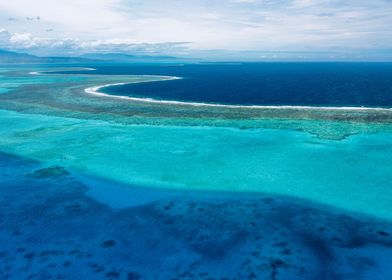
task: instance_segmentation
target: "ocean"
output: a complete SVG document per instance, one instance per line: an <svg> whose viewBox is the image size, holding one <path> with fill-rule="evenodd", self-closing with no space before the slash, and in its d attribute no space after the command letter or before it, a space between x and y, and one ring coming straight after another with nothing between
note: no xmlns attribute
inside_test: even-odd
<svg viewBox="0 0 392 280"><path fill-rule="evenodd" d="M289 280L350 279L377 280L392 279L390 261L392 257L392 150L391 63L247 63L243 64L151 65L57 65L1 66L0 72L0 279L254 279ZM279 105L275 107L198 106L184 103L151 102L150 99L234 105ZM120 83L125 85L100 88L107 96L91 90L100 86ZM183 79L166 81L167 76L177 76ZM140 101L121 96L140 97ZM281 105L316 107L289 107Z"/></svg>
<svg viewBox="0 0 392 280"><path fill-rule="evenodd" d="M181 77L183 79L151 83L141 83L115 86L102 89L105 93L116 95L163 100L236 105L283 105L306 106L353 106L376 107L392 107L392 63L241 63L237 64L208 64L186 65L164 65L108 66L99 66L95 72L99 74L120 75L160 75Z"/></svg>

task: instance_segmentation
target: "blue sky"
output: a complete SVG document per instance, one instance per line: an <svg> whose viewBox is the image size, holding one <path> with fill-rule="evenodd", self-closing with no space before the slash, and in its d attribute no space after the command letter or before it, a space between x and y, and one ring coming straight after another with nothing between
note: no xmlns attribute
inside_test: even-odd
<svg viewBox="0 0 392 280"><path fill-rule="evenodd" d="M290 58L305 59L309 58L342 59L365 59L369 58L388 59L392 58L392 0L330 0L191 0L185 1L159 0L3 0L0 3L0 48L28 52L40 55L77 55L90 52L118 52L148 54L161 54L198 57L268 59Z"/></svg>

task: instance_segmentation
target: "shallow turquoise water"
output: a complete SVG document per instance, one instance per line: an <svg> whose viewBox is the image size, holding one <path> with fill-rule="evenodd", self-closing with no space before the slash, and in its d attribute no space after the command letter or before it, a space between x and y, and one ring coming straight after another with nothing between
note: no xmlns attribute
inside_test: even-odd
<svg viewBox="0 0 392 280"><path fill-rule="evenodd" d="M84 121L47 116L27 115L5 111L0 111L2 122L0 130L2 137L0 143L3 151L43 162L65 166L82 173L97 176L124 183L150 187L195 190L255 192L264 192L281 194L304 198L353 211L385 218L392 219L390 199L392 192L390 185L392 178L392 133L364 134L354 135L339 141L318 139L307 133L287 130L259 129L243 131L232 128L187 127L123 125L100 121Z"/></svg>
<svg viewBox="0 0 392 280"><path fill-rule="evenodd" d="M197 271L193 278L208 279L207 272L214 280L235 275L239 279L274 279L387 279L392 275L387 261L392 257L391 221L392 141L391 125L385 118L390 113L345 112L353 121L334 119L335 112L322 112L330 119L292 118L262 117L243 112L181 107L169 107L108 99L87 95L82 88L124 78L63 75L27 75L31 69L16 70L2 72L0 107L0 205L1 239L7 241L0 244L0 276L10 275L11 279L62 275L69 280L81 275L86 279L169 279L173 277L186 278ZM134 82L147 77L129 77ZM153 274L157 269L165 272L161 275Z"/></svg>

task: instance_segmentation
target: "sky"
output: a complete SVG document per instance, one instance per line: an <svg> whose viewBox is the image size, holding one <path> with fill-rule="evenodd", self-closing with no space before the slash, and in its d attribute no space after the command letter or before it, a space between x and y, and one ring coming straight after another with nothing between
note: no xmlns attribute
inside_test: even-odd
<svg viewBox="0 0 392 280"><path fill-rule="evenodd" d="M392 59L392 0L213 0L44 0L0 0L0 49L26 52L38 55L77 55L94 52L105 52L158 55L166 55L236 59L318 59Z"/></svg>

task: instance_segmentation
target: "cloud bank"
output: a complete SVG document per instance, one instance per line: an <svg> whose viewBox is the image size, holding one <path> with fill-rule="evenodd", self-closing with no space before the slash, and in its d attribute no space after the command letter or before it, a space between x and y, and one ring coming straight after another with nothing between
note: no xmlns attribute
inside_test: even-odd
<svg viewBox="0 0 392 280"><path fill-rule="evenodd" d="M34 36L30 33L12 33L5 29L0 29L0 49L6 49L16 51L27 52L42 56L55 55L80 55L85 53L98 52L102 52L106 53L111 52L121 52L147 55L168 54L182 54L186 49L187 42L171 42L149 43L135 43L131 40L123 39L87 40L74 39L70 38L63 39L38 37Z"/></svg>

